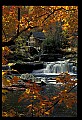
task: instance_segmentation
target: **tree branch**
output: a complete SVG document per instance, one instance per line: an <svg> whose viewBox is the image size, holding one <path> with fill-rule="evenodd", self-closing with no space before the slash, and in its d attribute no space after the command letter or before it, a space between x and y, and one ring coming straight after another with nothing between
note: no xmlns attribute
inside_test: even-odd
<svg viewBox="0 0 82 120"><path fill-rule="evenodd" d="M29 28L32 29L37 27L39 26L35 26L31 27L33 26L28 26L28 27L24 29L19 32L19 35L17 33L13 38L12 37L10 41L6 42L2 42L2 47L7 46L9 46L15 44L14 40L18 37L21 33L29 29Z"/></svg>
<svg viewBox="0 0 82 120"><path fill-rule="evenodd" d="M46 112L56 105L60 100L59 95L56 99L58 100L54 103L53 104L52 106L45 111ZM71 92L77 85L76 85L74 86L70 89L70 90L65 93L67 93ZM42 108L39 110L40 111Z"/></svg>
<svg viewBox="0 0 82 120"><path fill-rule="evenodd" d="M77 85L73 86L69 91L66 92L68 93L76 87L78 86Z"/></svg>
<svg viewBox="0 0 82 120"><path fill-rule="evenodd" d="M62 9L63 8L58 8L60 9L54 9L53 12L50 13L43 21L42 23L47 19L53 14L54 14L54 12Z"/></svg>
<svg viewBox="0 0 82 120"><path fill-rule="evenodd" d="M50 10L50 14L44 19L42 23L45 21L47 20L45 19L48 19L53 13L54 15L54 12L61 10L68 11L75 10L77 9L66 10L66 9L62 7L58 9L54 9L53 12L51 11Z"/></svg>
<svg viewBox="0 0 82 120"><path fill-rule="evenodd" d="M59 98L52 106L45 111L46 112L56 105L60 100ZM71 92L71 90L72 90L78 85L74 85L76 86L73 86L70 90L66 92L67 93Z"/></svg>

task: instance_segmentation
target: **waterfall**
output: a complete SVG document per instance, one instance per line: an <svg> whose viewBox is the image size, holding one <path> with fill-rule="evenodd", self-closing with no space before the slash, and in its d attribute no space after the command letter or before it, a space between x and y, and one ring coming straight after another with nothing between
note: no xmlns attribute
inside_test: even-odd
<svg viewBox="0 0 82 120"><path fill-rule="evenodd" d="M74 64L72 63L70 63L67 59L66 61L62 61L52 62L46 64L46 68L44 69L44 73L58 73L67 72L76 73L77 71L77 67L72 65Z"/></svg>
<svg viewBox="0 0 82 120"><path fill-rule="evenodd" d="M74 63L70 63L69 60L64 60L66 61L62 61L50 62L46 62L45 64L45 68L43 69L38 70L34 70L33 73L36 73L41 74L39 73L43 74L41 73L46 74L48 74L46 75L51 74L59 74L65 72L76 74L77 74L77 67L72 64Z"/></svg>
<svg viewBox="0 0 82 120"><path fill-rule="evenodd" d="M44 73L53 73L53 68L54 62L51 62L46 64L46 69L44 69Z"/></svg>
<svg viewBox="0 0 82 120"><path fill-rule="evenodd" d="M55 64L53 67L53 73L61 73L62 72L61 69L61 64Z"/></svg>

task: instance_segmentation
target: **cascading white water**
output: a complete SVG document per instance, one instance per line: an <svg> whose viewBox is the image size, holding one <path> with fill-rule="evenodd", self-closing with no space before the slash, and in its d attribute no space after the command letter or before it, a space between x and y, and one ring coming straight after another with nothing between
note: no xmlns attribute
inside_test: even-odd
<svg viewBox="0 0 82 120"><path fill-rule="evenodd" d="M44 64L45 68L44 69L34 70L33 70L32 74L36 77L41 79L43 82L43 78L44 78L44 82L46 82L48 84L56 84L57 85L58 84L59 85L63 83L57 83L55 82L57 81L50 79L54 77L54 78L60 74L60 73L67 72L71 75L77 76L77 67L72 64L74 63L70 63L69 60L64 60L66 61L62 61L50 62L45 62Z"/></svg>
<svg viewBox="0 0 82 120"><path fill-rule="evenodd" d="M72 73L77 74L77 67L72 65L74 64L72 63L70 63L69 60L67 60L63 61L51 62L46 62L45 65L46 63L46 67L44 69L38 70L34 70L33 73L40 73L49 74L47 73L52 74L58 74L64 72Z"/></svg>
<svg viewBox="0 0 82 120"><path fill-rule="evenodd" d="M56 73L67 72L67 71L72 73L76 73L77 69L76 66L73 66L73 63L69 63L69 61L58 61L56 62L47 63L46 65L46 69L44 69L44 73Z"/></svg>

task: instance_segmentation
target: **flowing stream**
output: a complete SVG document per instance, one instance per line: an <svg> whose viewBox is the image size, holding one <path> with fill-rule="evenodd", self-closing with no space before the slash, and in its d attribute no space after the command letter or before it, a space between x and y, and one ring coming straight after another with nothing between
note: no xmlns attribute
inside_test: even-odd
<svg viewBox="0 0 82 120"><path fill-rule="evenodd" d="M47 76L51 75L52 76L59 75L60 73L67 72L71 74L72 76L72 74L75 75L77 74L77 67L72 64L74 63L70 63L69 60L64 60L66 61L62 61L50 62L44 62L44 67L45 65L44 69L34 70L33 70L32 74L38 76Z"/></svg>
<svg viewBox="0 0 82 120"><path fill-rule="evenodd" d="M41 79L41 80L50 84L56 84L56 81L51 79L54 77L55 79L56 75L57 77L60 73L67 72L71 75L74 75L76 78L77 74L77 67L73 65L74 64L68 61L70 60L64 60L66 61L62 61L50 62L44 62L44 69L34 70L33 70L32 74L36 77Z"/></svg>

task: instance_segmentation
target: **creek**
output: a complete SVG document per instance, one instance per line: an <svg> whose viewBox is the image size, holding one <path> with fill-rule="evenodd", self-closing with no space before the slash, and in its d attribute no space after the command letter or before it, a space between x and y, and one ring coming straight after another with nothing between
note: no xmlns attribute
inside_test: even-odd
<svg viewBox="0 0 82 120"><path fill-rule="evenodd" d="M75 75L76 78L77 74L77 68L73 63L68 60L63 60L65 61L48 62L44 62L44 68L42 69L37 70L33 70L31 73L32 74L36 77L39 78L39 77L44 80L45 80L46 77L47 79L46 78L47 81L45 82L49 83L45 86L41 86L45 88L44 89L42 92L42 95L45 95L50 96L48 97L55 95L58 91L59 93L59 89L57 88L60 88L55 85L57 85L55 80L51 80L49 79L57 76L61 73L63 72L67 72L72 75ZM25 117L29 117L25 115L28 114L25 112L27 112L26 108L27 102L26 103L22 101L23 102L18 104L18 99L20 95L21 95L23 91L12 91L14 92L10 92L7 94L7 98L5 104L4 102L2 108L4 112L6 110L7 111L12 108L16 109L14 110L20 113L23 113ZM77 115L77 104L74 104L72 108L73 109L70 109L66 108L64 104L60 104L62 105L56 105L52 115L51 117L76 117ZM77 88L75 88L74 91L77 91ZM58 85L59 87L59 84Z"/></svg>
<svg viewBox="0 0 82 120"><path fill-rule="evenodd" d="M71 62L68 61L70 60L66 60L62 61L50 62L44 62L44 68L42 69L37 70L33 70L32 74L36 75L40 75L38 76L43 75L58 75L63 72L68 72L70 74L76 75L77 73L77 66L73 65L73 63Z"/></svg>
<svg viewBox="0 0 82 120"><path fill-rule="evenodd" d="M65 60L63 61L49 62L44 62L44 68L42 69L37 70L33 70L32 74L36 77L38 78L42 78L43 80L43 81L51 83L53 83L54 85L55 81L54 80L50 80L50 79L59 75L60 73L67 72L71 75L76 76L77 76L77 66L75 66L73 62L68 61L70 60ZM48 81L45 81L45 79L46 77L47 79L46 80Z"/></svg>

